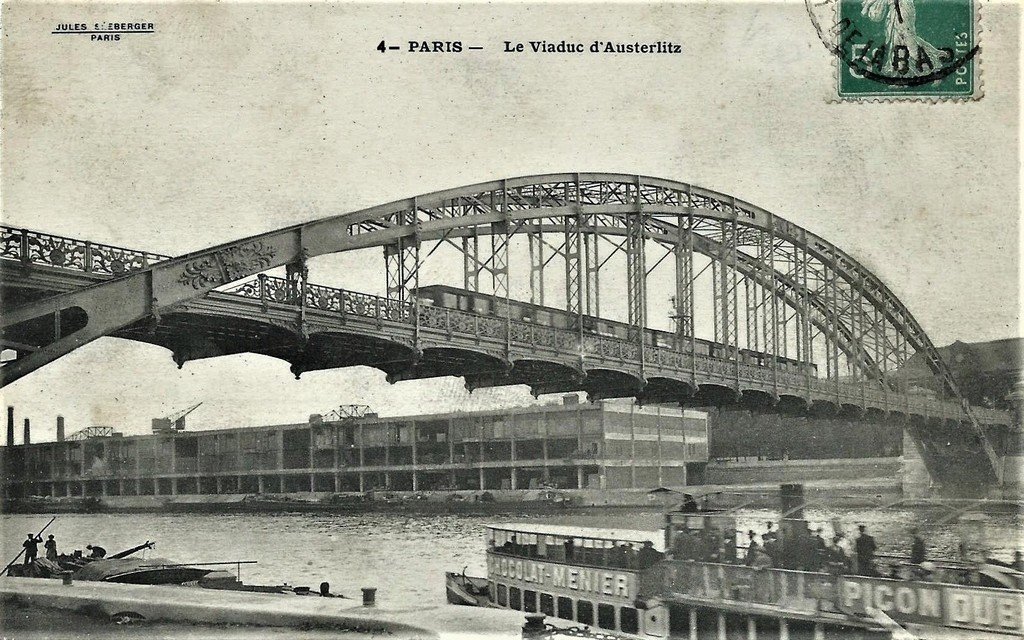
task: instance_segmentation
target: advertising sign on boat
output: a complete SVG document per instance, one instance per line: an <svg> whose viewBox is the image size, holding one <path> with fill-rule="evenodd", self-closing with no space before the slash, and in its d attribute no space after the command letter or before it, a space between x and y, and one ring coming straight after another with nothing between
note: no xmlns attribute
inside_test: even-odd
<svg viewBox="0 0 1024 640"><path fill-rule="evenodd" d="M1024 595L1017 591L920 582L858 577L844 577L840 589L840 606L843 610L862 613L869 608L879 609L898 622L965 628L1018 635L1024 635Z"/></svg>
<svg viewBox="0 0 1024 640"><path fill-rule="evenodd" d="M577 566L565 564L547 562L515 557L508 557L497 554L488 554L488 566L489 578L526 589L565 593L577 596L602 596L606 599L617 599L631 603L637 596L637 582L635 573L611 568Z"/></svg>
<svg viewBox="0 0 1024 640"><path fill-rule="evenodd" d="M772 569L756 569L743 566L677 561L664 564L665 585L672 593L683 597L711 601L725 601L773 605L785 610L812 614L832 606L836 587L834 575Z"/></svg>

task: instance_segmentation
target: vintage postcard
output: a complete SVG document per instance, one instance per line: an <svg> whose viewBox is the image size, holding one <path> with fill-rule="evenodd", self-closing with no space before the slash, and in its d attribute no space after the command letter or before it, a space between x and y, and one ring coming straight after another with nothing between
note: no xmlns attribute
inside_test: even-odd
<svg viewBox="0 0 1024 640"><path fill-rule="evenodd" d="M7 2L0 4L0 395L7 413L0 450L0 635L6 638L591 638L662 639L915 638L1024 639L1024 552L1020 288L1020 6L1003 0L849 0L640 2L401 3Z"/></svg>

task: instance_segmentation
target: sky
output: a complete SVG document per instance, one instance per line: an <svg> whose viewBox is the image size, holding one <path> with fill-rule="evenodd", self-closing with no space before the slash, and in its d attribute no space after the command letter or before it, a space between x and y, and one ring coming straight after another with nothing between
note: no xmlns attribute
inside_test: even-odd
<svg viewBox="0 0 1024 640"><path fill-rule="evenodd" d="M505 177L567 171L605 171L666 177L732 194L813 231L841 247L880 277L916 316L937 345L1019 336L1018 11L1010 4L984 3L980 62L985 97L968 103L836 103L835 60L819 40L801 2L656 4L434 4L3 4L0 217L5 224L174 255L265 231L422 193ZM250 354L189 363L179 371L164 348L103 338L1 390L3 401L34 421L35 439L52 439L56 414L66 415L70 431L97 423L131 433L148 432L150 420L204 400L190 419L190 429L298 422L343 403L364 403L390 415L534 401L523 388L467 393L456 378L387 385L381 372L364 368L308 373L296 382L284 362ZM672 41L683 45L681 55L503 54L503 42L541 41ZM325 257L313 262L313 281L380 293L384 286L383 261L377 255ZM50 34L58 24L151 21L157 33L129 35L114 43ZM404 48L410 40L459 40L485 49L454 54L376 51L381 39ZM432 269L450 272L452 261L442 256Z"/></svg>

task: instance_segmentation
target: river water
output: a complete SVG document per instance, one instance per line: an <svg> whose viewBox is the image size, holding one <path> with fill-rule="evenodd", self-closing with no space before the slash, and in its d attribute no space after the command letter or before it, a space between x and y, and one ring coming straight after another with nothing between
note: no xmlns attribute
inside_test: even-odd
<svg viewBox="0 0 1024 640"><path fill-rule="evenodd" d="M378 587L378 601L397 604L445 601L443 571L467 569L468 574L484 575L484 524L514 521L651 530L652 540L662 523L662 515L652 510L600 509L553 515L504 514L488 516L369 514L347 515L305 513L200 515L190 514L61 514L46 532L54 534L62 553L93 543L101 545L111 554L149 540L158 542L155 550L147 554L180 562L256 560L258 564L241 566L242 580L248 583L304 585L316 589L321 581L330 581L333 591L359 598L359 587ZM878 541L881 552L906 554L909 550L908 528L921 527L933 559L950 554L957 544L957 526L951 523L937 524L948 513L935 510L809 509L804 514L812 526L823 525L825 536L831 536L833 519L841 519L849 533L861 522ZM1023 548L1024 517L1019 512L987 515L985 529L995 557L1009 561L1014 549ZM7 561L18 553L26 533L38 531L51 517L43 515L3 515L0 552ZM755 509L737 512L739 529L763 532L767 521L777 517L777 512Z"/></svg>

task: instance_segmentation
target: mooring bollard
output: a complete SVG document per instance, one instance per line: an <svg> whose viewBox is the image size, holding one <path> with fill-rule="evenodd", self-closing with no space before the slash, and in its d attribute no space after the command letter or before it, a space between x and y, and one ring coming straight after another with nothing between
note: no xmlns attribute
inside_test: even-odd
<svg viewBox="0 0 1024 640"><path fill-rule="evenodd" d="M375 598L376 588L368 587L361 588L362 594L362 600L363 606L375 606Z"/></svg>
<svg viewBox="0 0 1024 640"><path fill-rule="evenodd" d="M65 571L62 575L62 581L63 585L73 585L72 571Z"/></svg>
<svg viewBox="0 0 1024 640"><path fill-rule="evenodd" d="M526 622L522 628L522 638L536 638L546 634L546 627L544 623L545 614L539 613L526 614Z"/></svg>

